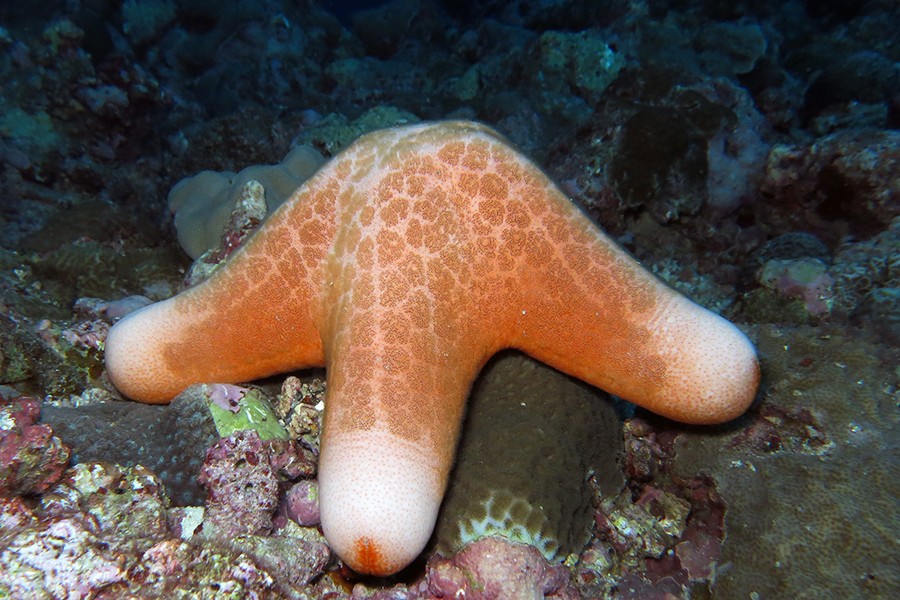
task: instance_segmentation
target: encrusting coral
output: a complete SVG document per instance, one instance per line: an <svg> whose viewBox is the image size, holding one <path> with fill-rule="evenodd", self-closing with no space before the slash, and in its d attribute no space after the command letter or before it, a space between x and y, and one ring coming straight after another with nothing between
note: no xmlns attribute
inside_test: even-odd
<svg viewBox="0 0 900 600"><path fill-rule="evenodd" d="M140 464L152 470L166 486L167 494L178 506L201 503L204 496L195 476L203 462L206 448L218 438L215 427L204 397L196 392L183 394L168 407L152 406L128 407L129 403L109 402L77 407L58 407L46 405L41 408L41 422L51 426L58 436L73 449L73 458L76 462L103 461L130 467Z"/></svg>
<svg viewBox="0 0 900 600"><path fill-rule="evenodd" d="M364 136L320 170L209 280L171 299L135 312L110 329L106 355L109 377L125 395L149 403L165 403L190 384L205 381L237 382L314 365L327 366L328 393L320 459L321 526L332 548L356 571L381 575L396 572L415 558L429 539L445 488L469 388L485 361L502 348L514 347L560 370L670 418L697 424L722 422L740 415L755 397L760 373L752 344L736 327L665 286L613 243L530 162L487 126L452 120L388 129Z"/></svg>
<svg viewBox="0 0 900 600"><path fill-rule="evenodd" d="M496 355L484 368L472 388L454 467L435 530L436 549L448 555L460 550L467 542L495 534L537 547L548 560L560 562L577 555L587 543L595 518L591 509L592 487L585 483L592 474L604 495L614 496L623 487L623 476L617 462L623 452L622 427L615 406L602 392L518 353L507 351Z"/></svg>

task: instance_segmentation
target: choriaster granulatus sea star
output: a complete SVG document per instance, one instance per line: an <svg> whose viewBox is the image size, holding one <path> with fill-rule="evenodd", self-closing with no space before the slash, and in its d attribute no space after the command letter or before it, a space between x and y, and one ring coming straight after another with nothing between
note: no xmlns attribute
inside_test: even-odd
<svg viewBox="0 0 900 600"><path fill-rule="evenodd" d="M327 366L328 390L319 471L322 528L331 546L348 565L361 572L383 575L399 571L419 554L428 540L443 496L471 383L487 360L500 349L516 348L558 369L671 419L698 424L724 422L741 414L753 400L760 376L753 344L735 326L664 285L609 239L531 162L493 130L472 122L449 121L391 128L363 136L312 176L211 279L170 299L135 312L111 328L106 347L107 372L121 393L144 402L164 404L190 384L201 382L237 382L312 366Z"/></svg>

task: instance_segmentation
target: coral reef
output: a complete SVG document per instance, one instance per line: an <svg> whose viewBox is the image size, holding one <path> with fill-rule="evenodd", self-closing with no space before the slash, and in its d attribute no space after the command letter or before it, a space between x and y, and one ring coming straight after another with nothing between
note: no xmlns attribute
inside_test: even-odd
<svg viewBox="0 0 900 600"><path fill-rule="evenodd" d="M292 439L300 440L305 447L318 454L319 444L319 434L321 430L322 415L326 385L324 378L320 377L314 377L305 382L294 376L288 376L283 382L281 391L277 396L274 408L276 414L284 424Z"/></svg>
<svg viewBox="0 0 900 600"><path fill-rule="evenodd" d="M280 477L311 476L312 471L297 468L301 454L287 447L266 445L255 432L238 432L209 449L200 480L207 486L210 498L195 520L190 519L196 508L171 508L162 482L144 466L121 467L101 462L84 461L64 471L69 451L45 424L34 424L39 405L29 398L18 398L4 404L0 442L3 459L0 521L4 523L0 546L0 591L12 597L114 597L125 595L160 598L175 592L215 590L216 597L269 597L306 598L303 588L322 572L331 554L316 530L282 525L274 536L256 536L271 529L271 516L278 503ZM39 503L24 503L18 495L39 496ZM237 450L236 460L247 467L235 469L233 450Z"/></svg>
<svg viewBox="0 0 900 600"><path fill-rule="evenodd" d="M278 479L265 451L260 436L252 431L240 431L220 440L209 450L198 480L209 492L203 526L205 535L227 538L245 534L254 535L268 533L272 527L272 515L278 503Z"/></svg>
<svg viewBox="0 0 900 600"><path fill-rule="evenodd" d="M788 227L796 224L813 225L824 238L829 230L837 231L828 224L834 221L845 222L847 231L862 237L869 237L885 228L900 212L900 180L895 176L900 170L900 131L847 130L827 135L810 144L774 146L768 158L762 191L771 198L768 203L775 207L770 218L785 219Z"/></svg>
<svg viewBox="0 0 900 600"><path fill-rule="evenodd" d="M288 433L280 423L268 398L259 390L226 384L200 385L200 395L209 399L208 405L210 413L220 436L225 437L236 431L243 430L254 430L263 440L276 439L284 440L289 439Z"/></svg>
<svg viewBox="0 0 900 600"><path fill-rule="evenodd" d="M290 519L303 526L317 526L320 522L320 516L318 502L318 484L314 481L304 480L297 483L289 489L285 497L285 513Z"/></svg>
<svg viewBox="0 0 900 600"><path fill-rule="evenodd" d="M834 263L828 271L833 280L835 310L855 323L876 333L893 344L900 344L900 218L895 218L889 228L865 242L848 241L837 249Z"/></svg>
<svg viewBox="0 0 900 600"><path fill-rule="evenodd" d="M198 286L127 316L111 329L106 340L106 372L118 390L132 399L153 404L167 402L186 386L210 380L237 382L314 366L326 366L330 385L320 459L321 526L332 548L355 570L380 577L400 572L422 552L433 530L457 444L467 394L481 367L499 350L512 347L665 417L693 424L720 424L745 412L756 392L761 374L752 344L736 326L661 283L599 230L540 171L493 130L472 121L445 121L385 129L363 136L329 162L293 195L216 275ZM498 490L493 500L501 514L518 511L517 500ZM550 554L574 541L562 538L542 549Z"/></svg>
<svg viewBox="0 0 900 600"><path fill-rule="evenodd" d="M464 548L450 560L438 560L429 565L427 576L429 591L438 597L461 597L477 599L538 597L568 599L578 598L578 594L570 581L570 572L559 566L549 566L534 547L515 543L494 537L487 537L472 543Z"/></svg>
<svg viewBox="0 0 900 600"><path fill-rule="evenodd" d="M0 420L0 596L31 598L88 597L356 598L429 600L463 591L471 597L506 579L526 597L641 598L828 597L897 597L896 529L898 351L900 344L900 230L897 147L900 118L900 8L894 0L754 2L623 0L525 0L361 2L50 0L0 3ZM169 407L150 410L118 399L102 367L106 329L122 315L183 289L189 264L166 203L175 184L204 171L236 174L252 164L271 169L300 146L331 158L365 132L424 119L473 119L494 127L521 149L648 269L693 299L740 323L762 349L764 384L749 416L716 430L677 426L616 401L624 419L624 488L616 494L588 479L593 524L587 548L561 565L547 563L539 553L491 539L460 558L435 556L391 581L359 579L333 559L315 529L315 479L326 387L322 370L241 385L271 410L291 439L250 444L277 481L270 533L204 538L205 494L195 477L217 433L205 404L215 399L223 417L247 418L242 390L194 388ZM214 233L204 247L224 242L186 281L196 284L254 230L260 202L238 211L224 236ZM226 221L242 189L235 184L220 209ZM263 180L269 210L282 192ZM527 446L533 434L521 429L515 441Z"/></svg>
<svg viewBox="0 0 900 600"><path fill-rule="evenodd" d="M761 287L755 297L747 296L744 301L760 304L773 295L789 301L795 300L794 313L799 315L794 322L803 323L807 321L806 316L814 318L823 316L830 312L832 301L832 280L827 272L828 266L816 258L800 258L789 260L771 259L760 268L757 277ZM765 315L757 313L756 317L763 317L768 321L785 320L785 316L780 318L774 314ZM795 320L787 317L789 321Z"/></svg>
<svg viewBox="0 0 900 600"><path fill-rule="evenodd" d="M37 494L45 491L60 478L69 461L70 451L52 431L48 426L36 422L41 407L35 400L25 397L7 399L0 395L0 496L23 496Z"/></svg>
<svg viewBox="0 0 900 600"><path fill-rule="evenodd" d="M241 189L224 229L216 242L196 258L186 276L184 282L186 287L191 287L210 277L224 260L260 225L267 215L267 206L264 187L257 180L249 180ZM196 229L201 232L204 228L201 223Z"/></svg>
<svg viewBox="0 0 900 600"><path fill-rule="evenodd" d="M541 81L559 85L567 85L576 93L583 96L588 101L597 101L603 93L616 78L624 65L624 59L605 43L596 31L586 31L578 33L547 31L539 37L539 76ZM546 90L560 96L566 94L558 94L559 89Z"/></svg>

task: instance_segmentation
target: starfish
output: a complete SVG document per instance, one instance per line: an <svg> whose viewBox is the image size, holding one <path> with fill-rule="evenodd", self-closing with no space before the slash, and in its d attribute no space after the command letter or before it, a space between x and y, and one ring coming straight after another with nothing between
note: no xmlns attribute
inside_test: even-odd
<svg viewBox="0 0 900 600"><path fill-rule="evenodd" d="M111 381L126 396L148 403L165 403L192 383L244 381L323 364L327 370L327 393L319 471L322 529L333 550L356 571L385 576L401 569L419 555L430 537L444 493L470 387L485 362L500 349L516 348L551 366L666 417L687 423L708 424L727 421L741 414L753 400L760 376L754 347L738 328L663 284L614 243L531 162L492 129L472 122L450 121L390 128L363 136L321 168L207 282L127 316L109 331L105 359Z"/></svg>

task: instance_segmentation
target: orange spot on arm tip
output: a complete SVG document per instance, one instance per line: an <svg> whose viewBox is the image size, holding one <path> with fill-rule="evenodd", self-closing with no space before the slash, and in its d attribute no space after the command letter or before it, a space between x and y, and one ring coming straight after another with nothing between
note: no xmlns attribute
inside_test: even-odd
<svg viewBox="0 0 900 600"><path fill-rule="evenodd" d="M356 570L362 573L381 576L390 574L393 572L385 562L383 553L377 543L367 537L363 537L356 540L353 551L353 563L351 566Z"/></svg>

